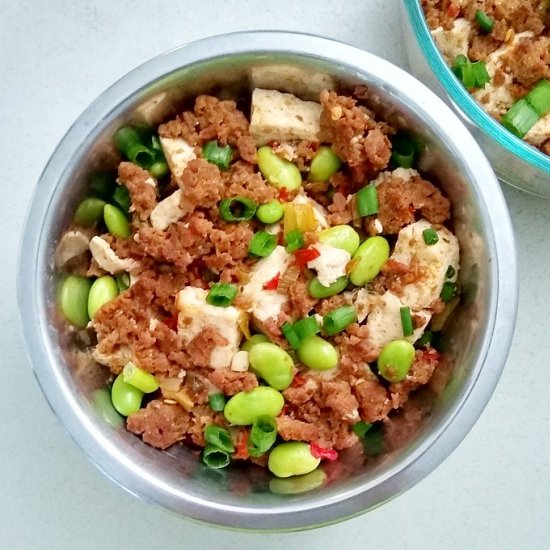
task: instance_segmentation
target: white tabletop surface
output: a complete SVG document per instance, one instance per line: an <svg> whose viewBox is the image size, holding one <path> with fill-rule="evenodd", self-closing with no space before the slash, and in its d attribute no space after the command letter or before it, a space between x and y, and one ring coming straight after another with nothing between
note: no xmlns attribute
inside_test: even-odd
<svg viewBox="0 0 550 550"><path fill-rule="evenodd" d="M51 412L36 383L26 357L16 310L15 289L17 248L26 211L37 180L52 151L73 120L107 86L141 62L185 42L223 32L248 29L278 28L326 35L371 51L405 67L398 14L399 0L348 0L339 2L294 0L277 1L105 0L90 2L55 0L0 0L0 160L3 194L3 213L0 217L0 247L3 260L0 272L1 371L4 379L0 402L0 547L8 549L93 549L214 548L271 550L319 546L323 548L461 549L541 549L550 547L550 383L550 310L548 306L550 202L504 188L516 230L519 250L521 287L519 318L511 354L495 394L477 424L456 451L440 467L410 491L367 515L319 530L290 534L253 534L229 532L198 525L134 498L110 482L86 459Z"/></svg>

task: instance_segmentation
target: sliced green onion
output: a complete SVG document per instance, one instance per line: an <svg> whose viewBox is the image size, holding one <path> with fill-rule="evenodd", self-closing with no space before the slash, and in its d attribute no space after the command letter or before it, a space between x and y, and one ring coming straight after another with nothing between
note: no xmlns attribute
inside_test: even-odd
<svg viewBox="0 0 550 550"><path fill-rule="evenodd" d="M481 61L476 61L478 62L472 63L472 68L474 73L475 83L474 87L479 88L484 88L486 84L490 82L491 78L487 70L485 62Z"/></svg>
<svg viewBox="0 0 550 550"><path fill-rule="evenodd" d="M540 117L545 116L550 110L550 80L540 80L527 95L526 99Z"/></svg>
<svg viewBox="0 0 550 550"><path fill-rule="evenodd" d="M285 244L286 250L290 255L305 246L305 241L302 233L299 229L294 229L287 233L285 237Z"/></svg>
<svg viewBox="0 0 550 550"><path fill-rule="evenodd" d="M456 271L454 267L451 265L449 265L445 274L445 278L447 279L451 279L452 278L456 275Z"/></svg>
<svg viewBox="0 0 550 550"><path fill-rule="evenodd" d="M248 451L251 456L256 457L263 455L270 449L276 440L277 436L277 426L274 418L266 415L262 415L257 417L252 426L248 442Z"/></svg>
<svg viewBox="0 0 550 550"><path fill-rule="evenodd" d="M219 307L227 307L232 304L238 293L238 286L228 283L214 283L211 288L206 298L206 302L211 305Z"/></svg>
<svg viewBox="0 0 550 550"><path fill-rule="evenodd" d="M211 409L216 412L221 412L225 409L226 399L224 393L213 393L208 396L208 402Z"/></svg>
<svg viewBox="0 0 550 550"><path fill-rule="evenodd" d="M359 421L352 426L352 430L358 437L362 438L369 430L372 426L372 424L363 421Z"/></svg>
<svg viewBox="0 0 550 550"><path fill-rule="evenodd" d="M126 383L130 384L145 393L150 393L154 392L159 388L159 384L155 376L141 369L131 362L125 365L122 372L124 380Z"/></svg>
<svg viewBox="0 0 550 550"><path fill-rule="evenodd" d="M477 22L482 30L488 33L492 31L494 27L494 23L493 19L484 12L478 9L475 14L475 18Z"/></svg>
<svg viewBox="0 0 550 550"><path fill-rule="evenodd" d="M234 446L233 442L229 433L225 428L212 424L206 426L204 432L204 436L207 442L208 443L228 453L234 452Z"/></svg>
<svg viewBox="0 0 550 550"><path fill-rule="evenodd" d="M375 423L364 435L362 439L363 446L365 453L369 456L377 456L383 453L384 449L383 428L381 424Z"/></svg>
<svg viewBox="0 0 550 550"><path fill-rule="evenodd" d="M131 203L130 195L128 190L125 186L119 185L114 191L112 198L112 202L121 209L124 213L128 215Z"/></svg>
<svg viewBox="0 0 550 550"><path fill-rule="evenodd" d="M357 313L353 305L346 305L332 311L323 317L323 329L326 334L333 335L343 330L351 324L357 321Z"/></svg>
<svg viewBox="0 0 550 550"><path fill-rule="evenodd" d="M434 332L429 330L426 330L422 335L415 343L415 347L420 348L427 346L425 345L431 344L434 338Z"/></svg>
<svg viewBox="0 0 550 550"><path fill-rule="evenodd" d="M116 179L111 173L100 172L93 175L89 187L89 194L95 197L102 199L107 202L110 202L114 191L118 186Z"/></svg>
<svg viewBox="0 0 550 550"><path fill-rule="evenodd" d="M264 231L260 231L255 233L249 244L249 254L254 256L261 257L266 257L270 255L277 246L277 235L272 235Z"/></svg>
<svg viewBox="0 0 550 550"><path fill-rule="evenodd" d="M446 303L450 302L455 295L456 291L456 284L453 282L445 282L443 285L440 295L441 300Z"/></svg>
<svg viewBox="0 0 550 550"><path fill-rule="evenodd" d="M321 328L316 318L312 316L296 321L293 325L294 329L300 340L301 341L320 332Z"/></svg>
<svg viewBox="0 0 550 550"><path fill-rule="evenodd" d="M472 63L468 62L460 67L460 73L459 77L461 81L465 88L470 89L474 88L476 84L476 77L474 68Z"/></svg>
<svg viewBox="0 0 550 550"><path fill-rule="evenodd" d="M128 289L130 285L131 280L130 279L130 275L127 273L120 273L115 277L119 292L120 293Z"/></svg>
<svg viewBox="0 0 550 550"><path fill-rule="evenodd" d="M504 115L501 120L502 125L519 138L523 138L528 131L534 126L539 119L539 115L535 109L527 100L525 97L516 101Z"/></svg>
<svg viewBox="0 0 550 550"><path fill-rule="evenodd" d="M202 151L203 158L209 162L217 166L221 170L228 170L232 158L233 152L231 146L227 145L222 147L218 145L217 139L207 143L203 146Z"/></svg>
<svg viewBox="0 0 550 550"><path fill-rule="evenodd" d="M114 138L117 149L127 157L130 161L143 167L148 167L155 161L154 154L147 146L145 146L142 142L139 134L134 127L127 126L119 129L116 133Z"/></svg>
<svg viewBox="0 0 550 550"><path fill-rule="evenodd" d="M455 75L459 78L461 78L461 68L463 65L467 65L469 62L468 58L465 55L461 54L457 56L456 57L451 67L451 68Z"/></svg>
<svg viewBox="0 0 550 550"><path fill-rule="evenodd" d="M436 244L439 240L438 234L436 230L431 227L426 229L422 231L424 241L428 246L432 246Z"/></svg>
<svg viewBox="0 0 550 550"><path fill-rule="evenodd" d="M357 191L356 198L357 211L360 217L365 217L378 213L379 209L379 202L376 187L373 183Z"/></svg>
<svg viewBox="0 0 550 550"><path fill-rule="evenodd" d="M234 223L249 220L254 216L257 206L255 202L245 197L233 197L224 199L220 202L219 209L219 213L223 220Z"/></svg>
<svg viewBox="0 0 550 550"><path fill-rule="evenodd" d="M281 331L292 349L297 350L300 344L300 339L292 323L286 322L281 327Z"/></svg>
<svg viewBox="0 0 550 550"><path fill-rule="evenodd" d="M405 306L400 308L400 315L403 333L404 337L414 335L414 331L410 309L409 307Z"/></svg>
<svg viewBox="0 0 550 550"><path fill-rule="evenodd" d="M213 445L208 444L204 449L202 455L202 459L203 463L207 466L212 469L218 469L226 467L229 465L230 461L229 453L226 452Z"/></svg>
<svg viewBox="0 0 550 550"><path fill-rule="evenodd" d="M392 140L392 145L391 160L396 166L406 168L411 168L415 161L415 147L413 142L407 133L397 133Z"/></svg>

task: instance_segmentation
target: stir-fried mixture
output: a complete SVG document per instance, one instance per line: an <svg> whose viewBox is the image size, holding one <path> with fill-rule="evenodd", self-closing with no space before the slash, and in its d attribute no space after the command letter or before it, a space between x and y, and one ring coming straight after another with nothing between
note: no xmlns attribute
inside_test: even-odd
<svg viewBox="0 0 550 550"><path fill-rule="evenodd" d="M457 76L483 108L513 133L544 152L550 155L550 2L546 0L421 0L433 36L442 54Z"/></svg>
<svg viewBox="0 0 550 550"><path fill-rule="evenodd" d="M337 460L339 452L363 442L373 453L381 431L419 388L430 384L441 363L436 334L458 301L459 246L450 224L450 201L414 168L423 146L413 136L398 132L368 107L369 91L360 86L347 96L323 90L318 102L304 101L288 93L259 89L237 102L204 95L196 97L193 107L155 129L125 126L116 133L115 144L126 160L119 163L117 176L97 175L58 244L55 261L63 274L58 301L69 332L87 334L87 354L110 371L112 406L126 418L126 428L160 450L181 442L201 450L201 460L212 468L223 468L233 461L250 461L266 467L279 478L311 473L322 460ZM422 414L410 414L407 421L419 424Z"/></svg>

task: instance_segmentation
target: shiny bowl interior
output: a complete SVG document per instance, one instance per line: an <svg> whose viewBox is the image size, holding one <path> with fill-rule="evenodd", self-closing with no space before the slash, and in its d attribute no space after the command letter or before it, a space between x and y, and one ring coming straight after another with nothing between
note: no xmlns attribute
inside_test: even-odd
<svg viewBox="0 0 550 550"><path fill-rule="evenodd" d="M44 393L54 411L78 445L105 474L128 491L189 518L227 527L261 530L293 530L335 522L366 511L401 493L430 472L456 447L479 416L494 389L506 359L515 322L517 295L516 257L511 224L504 199L491 167L470 134L445 104L410 75L380 58L341 43L313 36L274 32L251 32L214 37L178 48L142 65L114 84L83 112L58 145L38 183L23 234L18 275L18 301L29 357ZM432 412L405 445L367 464L358 463L353 454L343 455L340 470L325 487L300 495L284 496L270 493L266 473L253 469L235 468L218 473L201 466L196 453L180 445L161 453L119 427L111 425L98 409L95 391L106 381L87 365L76 365L65 348L54 320L55 277L52 258L56 241L71 218L77 201L84 196L87 176L97 169L116 166L117 157L112 145L113 132L124 122L147 119L153 125L181 108L182 102L200 92L213 92L228 97L249 91L251 79L258 85L296 92L303 97L315 95L329 78L351 85L367 84L378 107L395 126L413 131L427 143L421 167L439 181L453 203L454 227L462 248L461 279L466 294L446 334L446 356L454 367L448 384L433 404Z"/></svg>
<svg viewBox="0 0 550 550"><path fill-rule="evenodd" d="M407 0L402 2L403 22L406 50L409 60L411 72L449 102L467 124L491 162L499 178L510 185L531 193L550 198L550 157L512 134L502 126L481 107L462 85L450 69L438 49L432 37L422 9L420 0Z"/></svg>

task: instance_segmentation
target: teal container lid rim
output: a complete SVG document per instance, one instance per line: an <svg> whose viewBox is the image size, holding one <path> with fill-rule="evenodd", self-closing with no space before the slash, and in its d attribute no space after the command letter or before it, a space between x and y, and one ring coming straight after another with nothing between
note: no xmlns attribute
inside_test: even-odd
<svg viewBox="0 0 550 550"><path fill-rule="evenodd" d="M550 157L508 131L503 126L484 110L459 81L445 61L433 39L419 0L404 2L413 30L423 54L438 79L456 108L472 123L478 126L484 133L492 138L501 146L538 169L550 175Z"/></svg>

